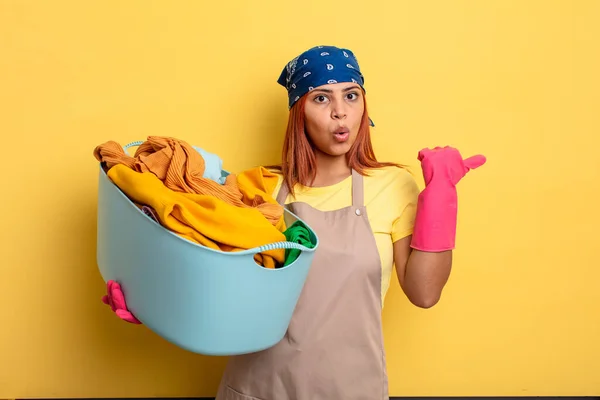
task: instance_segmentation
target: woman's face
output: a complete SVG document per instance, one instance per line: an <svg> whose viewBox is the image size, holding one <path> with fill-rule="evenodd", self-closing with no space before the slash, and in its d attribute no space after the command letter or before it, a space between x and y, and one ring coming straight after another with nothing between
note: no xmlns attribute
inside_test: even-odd
<svg viewBox="0 0 600 400"><path fill-rule="evenodd" d="M305 111L305 130L311 141L318 151L333 157L344 155L348 152L355 141L359 130L364 110L363 92L359 84L349 83L337 83L320 86L306 94Z"/></svg>

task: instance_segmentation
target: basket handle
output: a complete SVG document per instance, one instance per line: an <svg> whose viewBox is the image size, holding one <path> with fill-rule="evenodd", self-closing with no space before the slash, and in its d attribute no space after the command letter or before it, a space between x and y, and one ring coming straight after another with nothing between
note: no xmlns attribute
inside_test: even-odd
<svg viewBox="0 0 600 400"><path fill-rule="evenodd" d="M268 244L252 249L253 252L260 253L266 251L274 250L279 249L296 249L302 251L312 251L313 249L300 244L293 242L283 241L281 242L276 242Z"/></svg>
<svg viewBox="0 0 600 400"><path fill-rule="evenodd" d="M122 147L126 154L127 152L127 150L131 147L139 146L143 144L145 142L141 141L134 141L129 143Z"/></svg>

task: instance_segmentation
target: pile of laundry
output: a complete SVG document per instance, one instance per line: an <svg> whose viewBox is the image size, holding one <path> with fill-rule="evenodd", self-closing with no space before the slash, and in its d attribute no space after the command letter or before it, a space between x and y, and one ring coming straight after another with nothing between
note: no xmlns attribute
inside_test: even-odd
<svg viewBox="0 0 600 400"><path fill-rule="evenodd" d="M137 149L133 156L128 155L119 143L111 140L94 148L94 157L100 162L108 177L134 204L159 224L186 239L209 248L228 252L244 250L282 241L291 241L311 248L315 246L306 226L299 220L287 228L283 216L283 208L271 195L278 181L277 175L262 167L257 167L236 175L222 173L222 160L216 155L177 139L169 137L150 136ZM288 265L298 257L300 251L288 249L266 250L253 256L257 263L267 268L277 268Z"/></svg>

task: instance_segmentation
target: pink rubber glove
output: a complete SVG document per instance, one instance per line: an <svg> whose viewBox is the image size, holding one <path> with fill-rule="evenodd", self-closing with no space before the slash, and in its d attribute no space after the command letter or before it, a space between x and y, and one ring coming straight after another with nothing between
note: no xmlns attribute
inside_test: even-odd
<svg viewBox="0 0 600 400"><path fill-rule="evenodd" d="M413 249L430 252L439 252L454 249L455 245L457 218L457 196L456 185L466 174L470 169L474 169L484 164L487 159L482 155L477 155L464 160L457 149L448 146L431 149L422 149L417 156L421 164L426 187L419 195L415 221L415 225L411 245Z"/></svg>
<svg viewBox="0 0 600 400"><path fill-rule="evenodd" d="M142 324L127 308L124 296L119 283L111 280L107 281L107 295L103 296L102 299L103 302L111 307L112 311L115 312L118 317L130 323L137 324Z"/></svg>

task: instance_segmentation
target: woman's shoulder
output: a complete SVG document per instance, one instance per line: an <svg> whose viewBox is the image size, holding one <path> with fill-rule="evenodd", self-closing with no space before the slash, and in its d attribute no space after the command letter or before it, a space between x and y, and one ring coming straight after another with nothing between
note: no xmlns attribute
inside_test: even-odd
<svg viewBox="0 0 600 400"><path fill-rule="evenodd" d="M413 174L407 167L401 166L383 166L380 167L369 169L365 171L365 180L375 184L383 184L400 181L401 183L415 182L415 178Z"/></svg>
<svg viewBox="0 0 600 400"><path fill-rule="evenodd" d="M364 180L365 196L367 201L380 200L385 203L390 202L397 202L403 199L412 198L416 196L419 191L416 179L410 170L404 167L390 166L376 168L367 170Z"/></svg>

